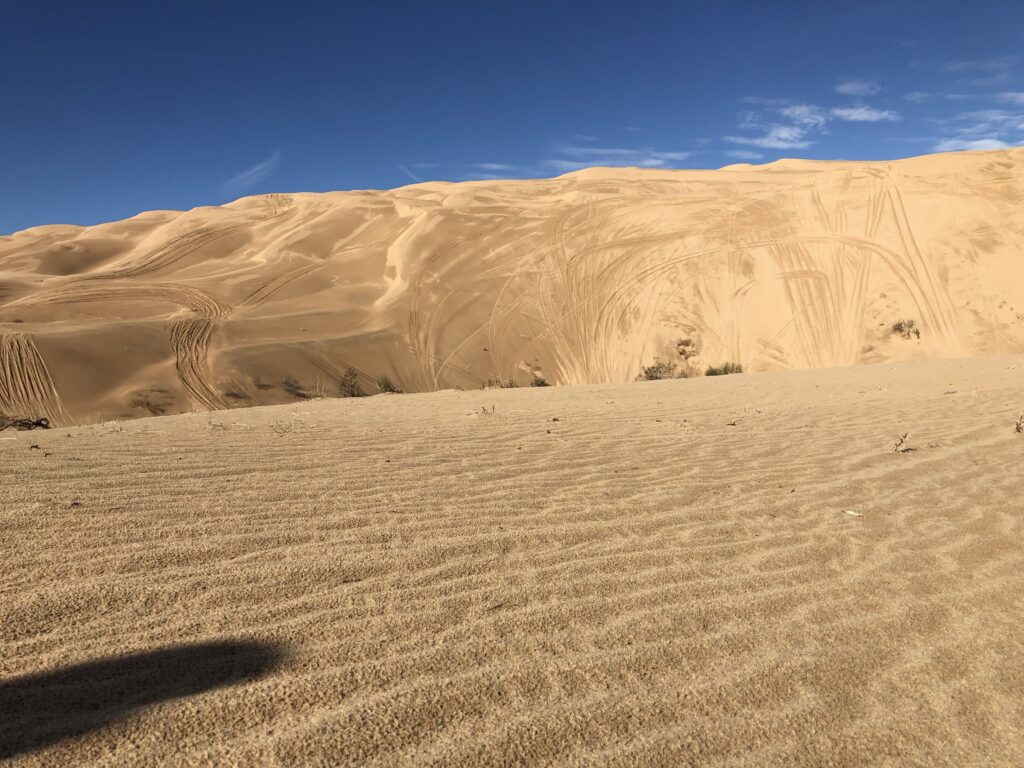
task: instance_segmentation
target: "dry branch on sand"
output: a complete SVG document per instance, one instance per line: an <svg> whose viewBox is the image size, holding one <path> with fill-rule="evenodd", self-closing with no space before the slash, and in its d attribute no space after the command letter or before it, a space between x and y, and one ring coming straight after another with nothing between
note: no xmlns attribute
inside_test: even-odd
<svg viewBox="0 0 1024 768"><path fill-rule="evenodd" d="M50 429L52 428L48 419L44 417L35 419L27 418L13 418L0 414L0 431L11 429L21 431L25 431L39 429Z"/></svg>
<svg viewBox="0 0 1024 768"><path fill-rule="evenodd" d="M911 434L908 432L899 436L894 443L891 449L891 452L896 453L903 453L913 451L913 448L907 445L907 441Z"/></svg>
<svg viewBox="0 0 1024 768"><path fill-rule="evenodd" d="M1024 433L1024 411L1019 416L1015 423L1015 433Z"/></svg>

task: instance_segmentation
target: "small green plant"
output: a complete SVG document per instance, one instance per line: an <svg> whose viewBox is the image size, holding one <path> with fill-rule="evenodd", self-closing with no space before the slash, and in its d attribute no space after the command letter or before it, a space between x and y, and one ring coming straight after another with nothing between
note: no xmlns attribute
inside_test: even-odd
<svg viewBox="0 0 1024 768"><path fill-rule="evenodd" d="M359 383L357 371L350 366L340 378L339 386L341 397L361 397L366 396Z"/></svg>
<svg viewBox="0 0 1024 768"><path fill-rule="evenodd" d="M705 374L707 376L714 376L736 374L744 372L742 364L727 362L717 366L710 366L706 369Z"/></svg>
<svg viewBox="0 0 1024 768"><path fill-rule="evenodd" d="M382 393L402 394L403 390L396 386L388 376L382 375L377 380L378 389Z"/></svg>
<svg viewBox="0 0 1024 768"><path fill-rule="evenodd" d="M531 377L530 387L545 387L552 386L544 378L534 371L535 372L531 372Z"/></svg>
<svg viewBox="0 0 1024 768"><path fill-rule="evenodd" d="M892 325L890 330L892 335L899 336L904 339L909 340L912 338L920 339L920 331L916 326L915 320L899 320Z"/></svg>

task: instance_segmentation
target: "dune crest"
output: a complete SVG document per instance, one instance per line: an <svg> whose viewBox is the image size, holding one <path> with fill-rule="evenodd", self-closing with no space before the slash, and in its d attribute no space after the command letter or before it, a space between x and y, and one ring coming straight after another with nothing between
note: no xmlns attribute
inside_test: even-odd
<svg viewBox="0 0 1024 768"><path fill-rule="evenodd" d="M156 211L93 227L46 226L0 238L0 409L65 423L291 401L303 393L335 393L341 373L352 366L369 393L383 374L409 392L476 386L493 377L528 383L533 371L555 384L626 382L656 360L679 362L675 342L686 337L698 354L688 364L694 371L729 361L757 371L1024 351L1024 149L925 156L892 162L825 162L797 160L695 171L596 168L543 180L418 184L387 191L265 195L185 212ZM892 334L891 325L912 319L920 336Z"/></svg>

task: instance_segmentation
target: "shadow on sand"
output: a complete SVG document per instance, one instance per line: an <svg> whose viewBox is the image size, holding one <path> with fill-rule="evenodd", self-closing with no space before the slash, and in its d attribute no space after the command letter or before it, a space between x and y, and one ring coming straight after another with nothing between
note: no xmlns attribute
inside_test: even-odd
<svg viewBox="0 0 1024 768"><path fill-rule="evenodd" d="M144 706L199 693L238 682L258 678L275 668L284 657L284 649L277 645L249 642L226 641L167 647L152 651L94 661L43 673L0 680L0 759L44 747L107 725Z"/></svg>

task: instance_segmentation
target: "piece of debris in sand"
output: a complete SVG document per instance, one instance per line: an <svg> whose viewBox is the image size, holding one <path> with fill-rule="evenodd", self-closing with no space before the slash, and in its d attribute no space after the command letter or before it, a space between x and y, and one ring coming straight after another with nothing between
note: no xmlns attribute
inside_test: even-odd
<svg viewBox="0 0 1024 768"><path fill-rule="evenodd" d="M901 435L897 438L892 447L891 452L900 453L909 452L913 450L907 443L908 438L911 436L909 432Z"/></svg>

